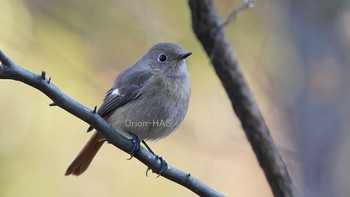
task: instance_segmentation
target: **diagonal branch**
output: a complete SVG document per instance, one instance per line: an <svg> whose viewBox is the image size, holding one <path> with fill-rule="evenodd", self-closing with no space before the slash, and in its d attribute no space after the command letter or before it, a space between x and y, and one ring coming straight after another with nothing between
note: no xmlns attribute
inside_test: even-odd
<svg viewBox="0 0 350 197"><path fill-rule="evenodd" d="M276 147L270 134L269 130L249 88L239 68L239 64L231 49L222 29L223 25L221 23L212 0L189 0L192 16L192 24L193 30L208 55L211 62L227 93L236 114L240 120L245 133L254 151L260 165L264 171L266 177L275 196L296 196L297 192L295 186L285 163Z"/></svg>
<svg viewBox="0 0 350 197"><path fill-rule="evenodd" d="M22 82L39 90L53 100L52 106L58 106L70 113L79 118L98 130L108 142L127 153L131 152L133 148L132 142L115 131L105 120L95 113L95 110L91 110L77 102L69 97L59 89L51 82L51 78L46 79L46 73L43 71L40 75L33 73L18 66L14 63L0 51L0 75L0 79L10 79ZM201 196L223 196L223 195L215 191L190 174L184 172L169 165L167 169L160 175L187 188ZM158 172L162 164L157 160L155 156L142 147L134 156L136 158L147 166L154 172Z"/></svg>

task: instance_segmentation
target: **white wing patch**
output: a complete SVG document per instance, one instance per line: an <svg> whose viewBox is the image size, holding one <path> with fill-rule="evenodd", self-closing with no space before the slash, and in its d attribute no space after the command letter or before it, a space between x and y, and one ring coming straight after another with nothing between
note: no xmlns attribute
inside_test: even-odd
<svg viewBox="0 0 350 197"><path fill-rule="evenodd" d="M120 95L119 89L118 88L114 90L111 92L111 95Z"/></svg>

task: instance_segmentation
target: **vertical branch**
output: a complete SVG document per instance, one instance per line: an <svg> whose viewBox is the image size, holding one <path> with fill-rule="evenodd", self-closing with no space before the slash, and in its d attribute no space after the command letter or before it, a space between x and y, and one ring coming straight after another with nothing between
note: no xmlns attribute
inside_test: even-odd
<svg viewBox="0 0 350 197"><path fill-rule="evenodd" d="M192 15L192 24L193 30L199 40L203 46L213 65L217 74L221 81L226 91L235 112L241 122L244 131L254 151L260 165L264 171L266 177L275 196L296 196L296 188L285 164L271 137L269 130L249 88L239 68L239 64L231 49L231 48L222 30L222 25L214 7L212 0L189 0L189 3Z"/></svg>

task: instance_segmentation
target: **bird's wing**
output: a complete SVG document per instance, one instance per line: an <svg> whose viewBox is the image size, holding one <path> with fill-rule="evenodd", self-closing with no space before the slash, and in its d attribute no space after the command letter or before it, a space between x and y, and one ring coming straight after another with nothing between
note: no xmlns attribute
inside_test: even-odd
<svg viewBox="0 0 350 197"><path fill-rule="evenodd" d="M104 101L100 107L97 112L101 117L105 117L116 109L140 97L144 91L144 87L147 82L151 77L153 73L142 71L135 71L131 73L126 70L118 76L114 85L106 94ZM88 131L91 131L93 129L90 125Z"/></svg>

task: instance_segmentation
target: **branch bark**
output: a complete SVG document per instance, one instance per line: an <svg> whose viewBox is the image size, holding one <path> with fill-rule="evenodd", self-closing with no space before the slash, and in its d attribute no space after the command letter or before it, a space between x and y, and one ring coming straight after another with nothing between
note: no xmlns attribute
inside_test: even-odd
<svg viewBox="0 0 350 197"><path fill-rule="evenodd" d="M0 79L10 79L19 81L24 83L37 89L53 100L54 103L49 106L58 106L70 113L79 118L98 130L108 142L127 153L132 152L133 145L131 141L121 135L93 110L91 110L72 99L55 86L51 81L52 78L46 79L46 74L44 71L39 75L31 72L20 67L13 62L1 51L0 52L0 75ZM190 174L182 171L172 166L168 165L168 169L160 175L187 188L200 196L224 196L217 192L200 181ZM134 157L143 163L156 174L160 168L160 163L155 156L142 147L134 156Z"/></svg>
<svg viewBox="0 0 350 197"><path fill-rule="evenodd" d="M249 88L239 68L239 64L231 49L222 29L223 25L221 23L212 0L189 0L189 3L192 15L192 26L195 33L209 57L211 62L227 93L236 114L240 120L245 133L254 151L260 165L264 171L266 177L275 196L297 196L297 190L289 173L287 167L275 145L271 136L269 130Z"/></svg>

